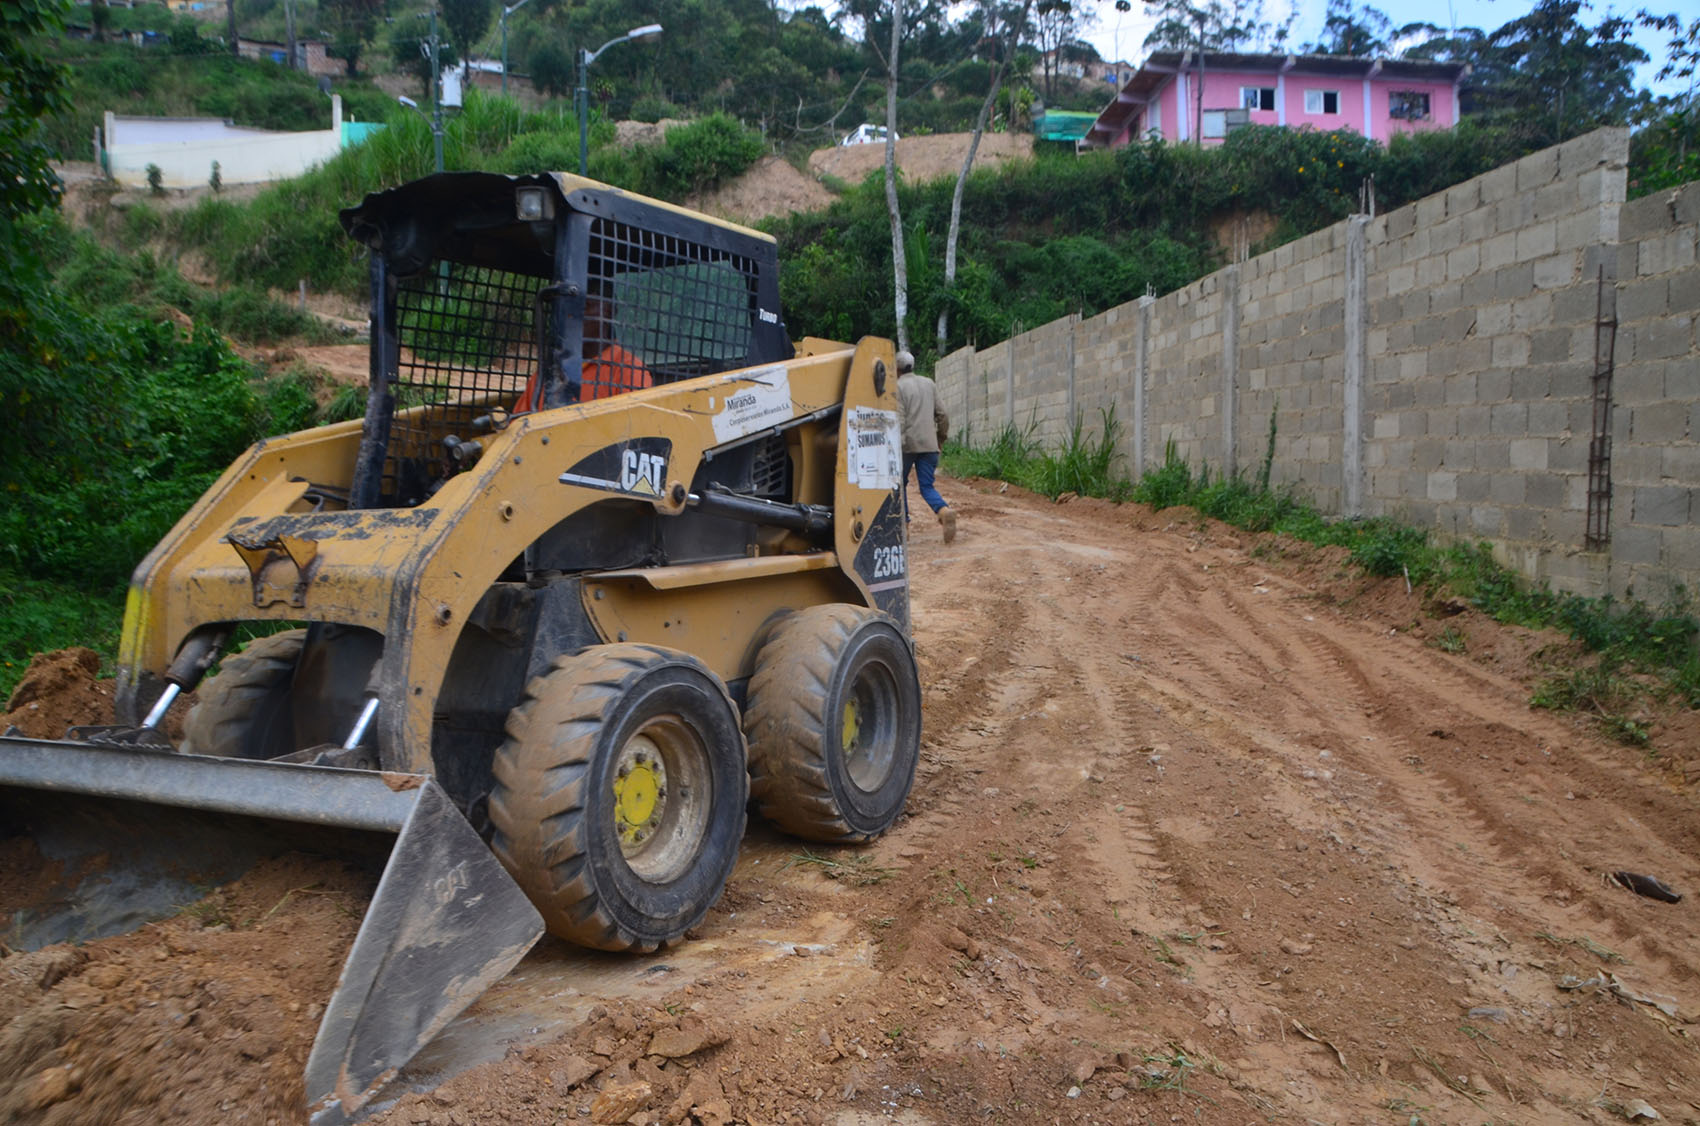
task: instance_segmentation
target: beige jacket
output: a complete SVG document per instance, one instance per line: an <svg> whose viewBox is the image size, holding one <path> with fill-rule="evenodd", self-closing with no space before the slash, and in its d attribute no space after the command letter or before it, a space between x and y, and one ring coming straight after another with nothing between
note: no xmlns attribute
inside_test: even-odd
<svg viewBox="0 0 1700 1126"><path fill-rule="evenodd" d="M912 372L901 377L897 383L902 421L902 450L903 454L936 453L948 435L948 415L937 405L934 382L929 378Z"/></svg>

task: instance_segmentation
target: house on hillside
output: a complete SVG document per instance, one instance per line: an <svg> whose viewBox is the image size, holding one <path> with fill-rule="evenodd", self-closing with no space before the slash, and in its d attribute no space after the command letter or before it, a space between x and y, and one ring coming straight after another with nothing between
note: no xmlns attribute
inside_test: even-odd
<svg viewBox="0 0 1700 1126"><path fill-rule="evenodd" d="M1449 128L1459 121L1460 84L1470 71L1466 64L1327 56L1164 51L1154 53L1121 87L1081 142L1081 148L1116 148L1152 135L1171 141L1190 141L1201 135L1205 144L1220 143L1231 129L1248 123L1324 130L1350 129L1382 143L1396 133Z"/></svg>
<svg viewBox="0 0 1700 1126"><path fill-rule="evenodd" d="M296 43L296 68L314 76L340 77L347 71L344 61L327 54L327 45L323 41L298 39ZM241 57L274 62L284 66L290 54L287 44L238 37L238 52Z"/></svg>

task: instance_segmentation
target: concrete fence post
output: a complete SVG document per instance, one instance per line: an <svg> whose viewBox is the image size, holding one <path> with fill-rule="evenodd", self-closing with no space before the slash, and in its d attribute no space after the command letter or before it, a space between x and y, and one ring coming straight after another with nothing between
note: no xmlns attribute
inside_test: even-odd
<svg viewBox="0 0 1700 1126"><path fill-rule="evenodd" d="M1155 297L1143 294L1138 300L1138 313L1135 358L1133 417L1131 421L1133 448L1133 476L1136 481L1145 473L1147 464L1147 394L1150 328Z"/></svg>
<svg viewBox="0 0 1700 1126"><path fill-rule="evenodd" d="M1067 315L1066 366L1066 400L1065 435L1072 432L1077 410L1076 389L1076 335L1080 321L1079 313Z"/></svg>
<svg viewBox="0 0 1700 1126"><path fill-rule="evenodd" d="M1006 340L1006 423L1012 428L1015 424L1015 341L1018 337L1013 335Z"/></svg>
<svg viewBox="0 0 1700 1126"><path fill-rule="evenodd" d="M989 387L989 379L980 352L976 349L970 362L975 377L972 383L980 389L980 410L976 415L970 407L971 424L983 431L989 431L990 424Z"/></svg>
<svg viewBox="0 0 1700 1126"><path fill-rule="evenodd" d="M1221 322L1222 330L1222 377L1223 381L1222 410L1223 444L1222 466L1224 478L1232 478L1237 471L1237 368L1240 313L1239 302L1239 264L1235 263L1222 270Z"/></svg>
<svg viewBox="0 0 1700 1126"><path fill-rule="evenodd" d="M1343 514L1350 519L1364 515L1363 387L1367 365L1368 306L1367 295L1367 230L1370 219L1365 214L1348 217L1346 233L1345 294L1343 321L1344 353L1342 452Z"/></svg>

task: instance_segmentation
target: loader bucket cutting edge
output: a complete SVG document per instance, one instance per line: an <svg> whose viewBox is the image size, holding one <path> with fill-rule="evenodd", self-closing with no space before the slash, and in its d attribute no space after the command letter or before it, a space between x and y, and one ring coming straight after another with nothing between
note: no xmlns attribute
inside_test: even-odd
<svg viewBox="0 0 1700 1126"><path fill-rule="evenodd" d="M206 756L0 736L0 791L30 791L133 802L334 828L397 834L389 858L321 1022L305 1071L306 1098L313 1126L346 1123L434 1035L520 960L542 934L543 922L535 909L440 787L429 777Z"/></svg>

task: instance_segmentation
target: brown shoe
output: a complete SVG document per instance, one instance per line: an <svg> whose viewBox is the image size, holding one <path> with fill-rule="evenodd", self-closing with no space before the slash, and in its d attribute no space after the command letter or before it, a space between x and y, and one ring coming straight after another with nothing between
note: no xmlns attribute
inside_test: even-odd
<svg viewBox="0 0 1700 1126"><path fill-rule="evenodd" d="M943 541L947 544L953 542L956 534L957 525L956 514L954 510L947 506L939 511L938 515L943 531Z"/></svg>

